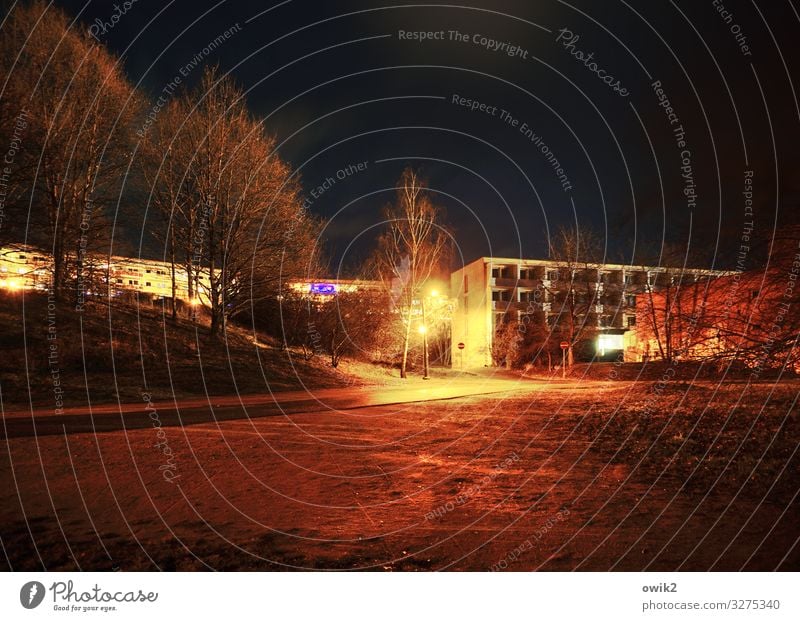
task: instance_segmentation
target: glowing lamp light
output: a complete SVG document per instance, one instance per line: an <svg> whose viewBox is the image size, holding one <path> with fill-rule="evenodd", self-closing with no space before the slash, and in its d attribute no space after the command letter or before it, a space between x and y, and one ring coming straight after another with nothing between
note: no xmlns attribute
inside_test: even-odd
<svg viewBox="0 0 800 621"><path fill-rule="evenodd" d="M598 336L597 347L603 356L606 351L620 351L624 349L623 335L619 334L602 334Z"/></svg>
<svg viewBox="0 0 800 621"><path fill-rule="evenodd" d="M424 325L420 325L418 328L419 333L421 334L425 334L427 330L426 326Z"/></svg>
<svg viewBox="0 0 800 621"><path fill-rule="evenodd" d="M192 298L190 301L191 306L196 306L200 304L200 300L199 299L195 297L196 298Z"/></svg>

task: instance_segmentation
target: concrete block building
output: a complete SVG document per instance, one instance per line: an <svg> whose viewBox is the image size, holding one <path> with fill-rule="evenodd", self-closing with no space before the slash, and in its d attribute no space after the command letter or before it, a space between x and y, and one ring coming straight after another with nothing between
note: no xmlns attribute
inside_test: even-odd
<svg viewBox="0 0 800 621"><path fill-rule="evenodd" d="M499 328L511 322L525 322L552 331L562 322L568 307L572 316L595 335L597 354L604 356L617 356L627 349L634 350L637 295L645 291L674 285L678 269L654 266L592 263L572 264L553 260L482 257L451 273L451 294L455 302L452 320L452 359L454 367L471 368L493 365L492 351ZM684 281L694 282L719 276L725 272L697 269L680 269L679 277Z"/></svg>

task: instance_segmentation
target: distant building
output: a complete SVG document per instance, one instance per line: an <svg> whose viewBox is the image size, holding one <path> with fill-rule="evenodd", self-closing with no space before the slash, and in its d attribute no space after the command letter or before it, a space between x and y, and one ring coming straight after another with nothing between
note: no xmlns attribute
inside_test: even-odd
<svg viewBox="0 0 800 621"><path fill-rule="evenodd" d="M117 256L94 256L87 259L84 286L87 294L103 297L107 295L115 296L129 291L149 294L156 298L172 298L171 264L167 262L137 258ZM52 258L50 254L29 246L11 245L0 248L0 288L12 290L29 289L48 290L52 276ZM190 301L188 277L184 267L176 264L176 299ZM200 287L195 287L194 299L207 302L208 275L200 273L195 277Z"/></svg>
<svg viewBox="0 0 800 621"><path fill-rule="evenodd" d="M51 256L29 246L17 245L13 245L0 248L0 289L14 290L27 289L46 290L49 285L52 261Z"/></svg>
<svg viewBox="0 0 800 621"><path fill-rule="evenodd" d="M492 349L499 329L510 323L521 323L553 332L564 322L567 307L578 311L577 320L584 332L594 335L594 354L603 357L616 358L628 348L632 353L635 349L632 339L637 322L637 296L643 292L671 286L676 276L674 269L662 267L612 264L587 264L568 266L562 261L482 257L451 274L451 291L455 304L452 320L452 359L455 366L461 365L465 368L493 365ZM684 281L701 282L721 275L726 272L683 268L680 272Z"/></svg>
<svg viewBox="0 0 800 621"><path fill-rule="evenodd" d="M800 297L795 282L800 274L800 252L794 264L786 265L772 265L768 270L729 273L704 282L686 282L651 294L645 293L638 296L636 329L627 358L638 361L665 359L677 360L738 361L754 369L779 366L800 368L800 353L797 349L797 336L800 331L800 314L797 308Z"/></svg>
<svg viewBox="0 0 800 621"><path fill-rule="evenodd" d="M288 283L288 289L294 294L307 299L312 299L319 302L325 302L332 299L340 293L351 293L367 291L382 291L383 285L381 281L358 279L305 279L303 280L293 280Z"/></svg>

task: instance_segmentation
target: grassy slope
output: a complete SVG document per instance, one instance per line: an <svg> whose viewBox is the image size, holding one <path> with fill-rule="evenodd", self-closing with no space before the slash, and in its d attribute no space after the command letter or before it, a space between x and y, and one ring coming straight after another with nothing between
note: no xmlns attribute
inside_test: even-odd
<svg viewBox="0 0 800 621"><path fill-rule="evenodd" d="M333 369L318 357L308 361L269 344L256 345L247 330L232 327L224 338L211 338L205 328L184 320L165 319L159 309L116 305L111 308L98 306L81 314L76 313L67 305L60 305L55 314L56 340L48 340L47 298L40 294L8 294L0 291L0 385L4 409L14 409L15 404L26 407L30 399L37 406L54 407L54 385L48 360L49 346L55 345L66 407L114 401L139 401L145 386L155 399L213 394L251 393L303 388L301 386L328 387L360 383L354 376Z"/></svg>

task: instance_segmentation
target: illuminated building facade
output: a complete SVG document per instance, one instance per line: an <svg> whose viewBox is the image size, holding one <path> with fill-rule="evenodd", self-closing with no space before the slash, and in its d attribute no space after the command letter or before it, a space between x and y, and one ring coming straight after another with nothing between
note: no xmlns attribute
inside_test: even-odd
<svg viewBox="0 0 800 621"><path fill-rule="evenodd" d="M318 302L326 302L333 299L337 295L341 293L353 293L367 291L378 291L382 289L382 282L358 279L313 279L293 281L288 284L290 292L305 299L312 299Z"/></svg>
<svg viewBox="0 0 800 621"><path fill-rule="evenodd" d="M562 322L568 305L567 296L574 296L572 308L581 310L576 320L596 335L595 354L601 357L614 358L627 351L635 351L635 328L637 321L637 296L645 291L670 287L676 275L671 268L614 264L583 264L570 267L561 261L482 257L451 274L451 290L455 303L452 321L452 358L454 366L473 367L492 366L492 352L498 329L512 321L552 330ZM685 281L697 282L719 276L725 272L682 268L680 277Z"/></svg>
<svg viewBox="0 0 800 621"><path fill-rule="evenodd" d="M109 257L91 257L87 264L87 270L93 274L87 279L86 288L89 295L104 296L108 294L113 296L128 292L147 293L157 298L172 298L172 287L171 264L167 262L127 257L113 256ZM0 288L11 290L47 290L50 285L53 259L50 255L32 247L20 245L13 245L0 248ZM187 271L181 266L176 264L176 299L190 301ZM201 274L196 277L201 286L195 288L195 298L203 302L207 301L204 291L208 286L208 275Z"/></svg>
<svg viewBox="0 0 800 621"><path fill-rule="evenodd" d="M685 283L650 294L640 294L637 312L636 332L628 358L637 361L666 359L683 360L727 361L736 360L751 368L787 365L800 372L800 354L796 348L797 335L800 331L800 314L795 310L800 297L794 283L800 274L800 252L793 263L781 266L779 260L764 271L744 271L726 274L705 282Z"/></svg>

